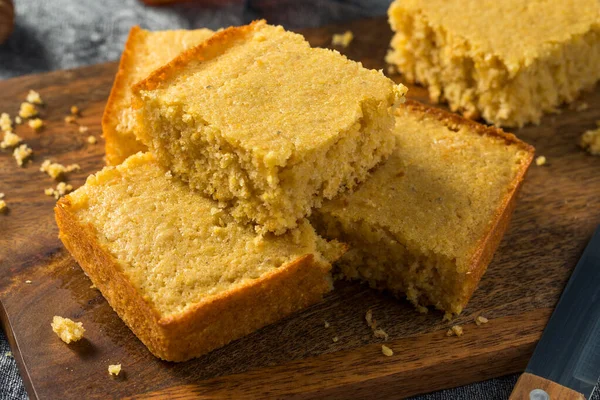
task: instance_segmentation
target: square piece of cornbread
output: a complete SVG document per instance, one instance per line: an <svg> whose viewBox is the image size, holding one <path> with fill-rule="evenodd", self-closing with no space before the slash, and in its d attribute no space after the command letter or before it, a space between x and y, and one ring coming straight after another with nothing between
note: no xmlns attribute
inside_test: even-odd
<svg viewBox="0 0 600 400"><path fill-rule="evenodd" d="M138 153L116 167L108 167L89 177L85 185L60 200L55 209L61 240L115 311L155 356L166 360L181 361L199 356L318 301L331 289L330 262L338 257L344 250L341 244L320 239L306 220L301 221L295 230L279 236L257 234L252 227L238 224L212 200L190 190L188 186L160 168L150 153Z"/></svg>
<svg viewBox="0 0 600 400"><path fill-rule="evenodd" d="M108 165L118 165L128 157L140 151L144 151L148 148L138 140L133 132L135 128L135 120L134 113L131 107L131 86L146 77L154 70L164 65L184 50L197 45L211 36L214 32L208 29L163 31L151 32L134 25L129 34L110 95L102 119L102 128L105 141L106 161Z"/></svg>
<svg viewBox="0 0 600 400"><path fill-rule="evenodd" d="M386 60L397 67L408 81L420 83L428 87L432 101L447 101L452 111L459 111L472 118L483 117L487 122L502 126L522 126L527 123L539 123L543 113L554 111L561 103L573 101L581 90L593 86L600 78L600 2L596 0L397 0L389 7L389 21L395 34Z"/></svg>
<svg viewBox="0 0 600 400"><path fill-rule="evenodd" d="M345 278L364 280L373 287L404 295L419 308L430 305L452 314L459 314L467 303L486 269L504 233L515 205L516 193L533 158L533 148L499 129L484 126L438 109L429 108L408 100L397 112L397 148L385 163L374 171L371 177L352 194L344 194L326 203L313 214L312 220L318 232L326 238L335 238L348 244L350 248L337 264Z"/></svg>
<svg viewBox="0 0 600 400"><path fill-rule="evenodd" d="M230 28L217 33L203 44L187 51L134 87L141 129L135 134L155 155L158 161L179 177L216 200L226 202L231 206L236 219L256 223L259 231L285 232L327 199L365 179L369 170L387 157L392 150L393 107L404 99L405 87L394 83L379 71L366 69L335 51L310 47L301 35L285 31L281 26L269 26L262 20L246 26Z"/></svg>

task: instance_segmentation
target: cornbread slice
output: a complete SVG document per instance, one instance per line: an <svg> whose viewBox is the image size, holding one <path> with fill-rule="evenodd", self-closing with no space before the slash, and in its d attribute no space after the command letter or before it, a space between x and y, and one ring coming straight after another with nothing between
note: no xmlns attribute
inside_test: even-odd
<svg viewBox="0 0 600 400"><path fill-rule="evenodd" d="M166 360L183 361L203 354L320 300L323 294L331 289L330 263L344 251L338 242L329 243L317 236L307 221L301 222L295 231L279 236L257 234L251 227L238 224L213 201L191 191L189 187L161 169L150 154L138 153L116 167L108 167L88 178L86 184L58 202L55 211L61 240L117 313L154 355Z"/></svg>
<svg viewBox="0 0 600 400"><path fill-rule="evenodd" d="M429 305L453 314L459 314L468 301L485 271L504 233L515 205L516 193L532 160L533 148L499 129L483 126L447 112L407 101L397 112L397 148L384 165L375 170L370 178L352 194L345 194L325 203L312 217L318 232L325 237L340 239L351 247L337 264L347 278L367 281L374 288L386 289L396 294L403 293L419 308Z"/></svg>
<svg viewBox="0 0 600 400"><path fill-rule="evenodd" d="M243 222L254 221L260 230L281 233L296 226L298 220L310 214L312 207L365 179L368 170L387 157L392 150L393 107L402 100L406 87L396 85L379 71L369 70L332 50L311 48L301 35L258 21L247 26L230 28L215 34L211 39L183 54L132 88L140 110L138 138L157 156L157 160L175 174L215 199L231 203L234 217Z"/></svg>
<svg viewBox="0 0 600 400"><path fill-rule="evenodd" d="M138 141L133 132L135 128L135 120L131 105L131 86L146 77L154 70L167 63L181 52L202 42L210 37L214 32L208 29L163 31L151 32L134 25L129 34L111 92L102 120L102 128L105 139L106 161L108 165L117 165L124 161L128 156L147 149L145 145Z"/></svg>
<svg viewBox="0 0 600 400"><path fill-rule="evenodd" d="M539 123L543 112L554 111L561 103L573 101L581 90L593 86L600 78L600 2L596 0L396 0L389 8L389 21L395 34L391 43L392 49L385 60L397 67L408 81L421 83L428 87L432 101L447 101L453 111L460 111L470 117L482 116L486 121L501 126L522 126L528 122Z"/></svg>

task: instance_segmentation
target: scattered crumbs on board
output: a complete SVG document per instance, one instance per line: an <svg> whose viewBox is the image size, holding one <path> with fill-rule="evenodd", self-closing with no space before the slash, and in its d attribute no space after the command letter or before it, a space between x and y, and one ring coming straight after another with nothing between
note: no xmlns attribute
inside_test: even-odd
<svg viewBox="0 0 600 400"><path fill-rule="evenodd" d="M334 34L332 37L332 45L335 46L340 46L346 48L349 46L352 41L354 37L353 33L349 30L341 34Z"/></svg>
<svg viewBox="0 0 600 400"><path fill-rule="evenodd" d="M385 345L382 345L381 348L383 354L388 357L392 356L394 354L393 350L389 347Z"/></svg>
<svg viewBox="0 0 600 400"><path fill-rule="evenodd" d="M542 166L546 164L546 160L547 161L545 156L538 156L535 160L536 165L538 166Z"/></svg>

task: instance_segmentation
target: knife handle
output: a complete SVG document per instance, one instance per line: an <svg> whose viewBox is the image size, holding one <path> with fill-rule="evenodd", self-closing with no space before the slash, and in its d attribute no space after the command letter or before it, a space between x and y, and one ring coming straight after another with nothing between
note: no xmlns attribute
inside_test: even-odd
<svg viewBox="0 0 600 400"><path fill-rule="evenodd" d="M585 400L585 398L582 394L564 386L558 384L554 382L530 373L525 372L519 378L508 400Z"/></svg>

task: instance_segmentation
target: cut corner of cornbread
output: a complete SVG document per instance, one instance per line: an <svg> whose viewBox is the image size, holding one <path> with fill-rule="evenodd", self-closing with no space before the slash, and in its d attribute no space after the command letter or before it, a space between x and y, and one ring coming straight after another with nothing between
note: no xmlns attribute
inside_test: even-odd
<svg viewBox="0 0 600 400"><path fill-rule="evenodd" d="M284 235L257 234L252 227L237 223L212 200L191 191L186 184L172 177L158 165L151 154L138 153L116 167L108 167L89 177L85 185L60 200L55 208L60 239L120 317L156 357L172 361L182 361L199 356L318 301L332 288L331 263L345 251L344 245L320 238L305 219L296 229Z"/></svg>
<svg viewBox="0 0 600 400"><path fill-rule="evenodd" d="M212 35L213 31L206 29L188 30L148 31L134 25L130 30L111 92L102 119L102 127L105 138L106 154L106 160L109 165L118 165L128 157L140 151L144 151L147 147L136 139L134 132L135 128L134 112L131 108L131 86L146 77L154 70L169 62L181 52L204 41Z"/></svg>
<svg viewBox="0 0 600 400"><path fill-rule="evenodd" d="M507 227L515 205L517 191L533 158L533 148L515 137L496 128L484 126L445 111L427 107L411 100L397 110L396 129L397 146L393 154L355 191L326 202L310 219L322 237L340 240L349 245L349 249L336 264L347 278L367 281L372 287L406 295L417 307L430 306L458 315L466 305L485 271Z"/></svg>
<svg viewBox="0 0 600 400"><path fill-rule="evenodd" d="M426 86L433 101L446 101L453 111L458 111L471 118L480 117L498 126L522 126L528 123L539 123L544 112L553 112L563 103L575 100L580 91L592 87L600 78L600 3L596 0L553 0L524 2L520 0L395 0L389 8L388 17L394 34L386 61L396 66L407 81L420 83Z"/></svg>
<svg viewBox="0 0 600 400"><path fill-rule="evenodd" d="M255 223L262 231L280 234L293 227L324 200L330 198L364 180L369 170L386 158L393 147L393 109L404 100L406 87L395 84L379 71L369 70L333 50L312 48L301 35L286 31L280 26L271 26L261 20L249 25L225 29L198 46L187 51L133 87L140 129L135 134L157 157L158 162L197 189L217 200L230 203L236 220Z"/></svg>

